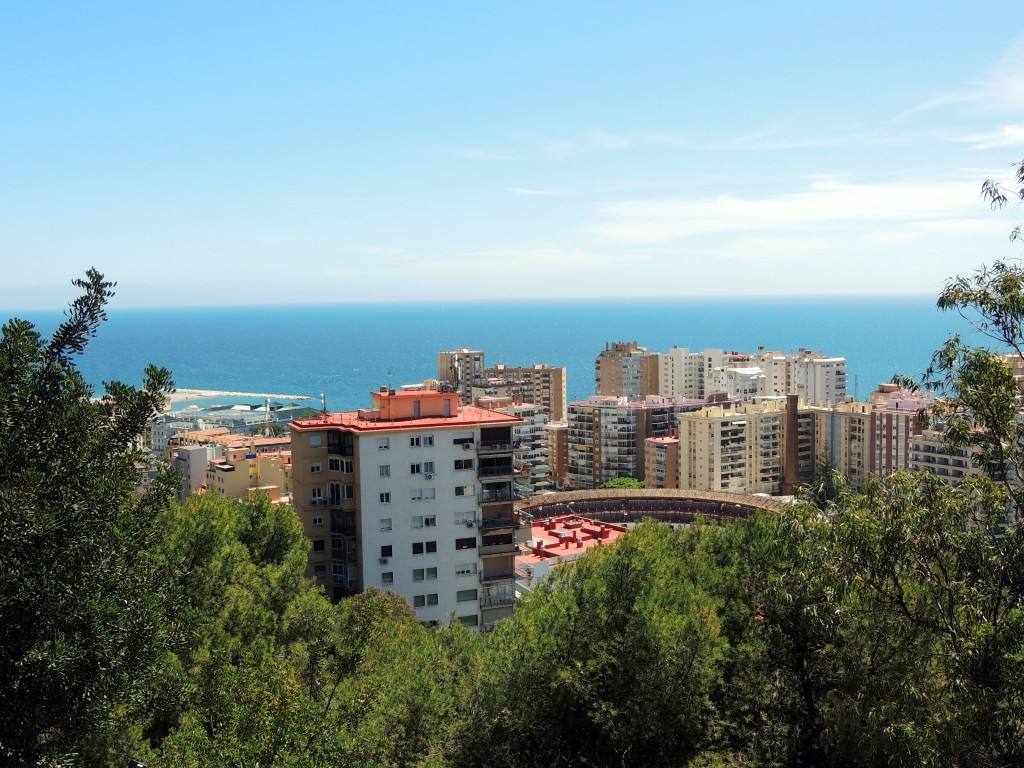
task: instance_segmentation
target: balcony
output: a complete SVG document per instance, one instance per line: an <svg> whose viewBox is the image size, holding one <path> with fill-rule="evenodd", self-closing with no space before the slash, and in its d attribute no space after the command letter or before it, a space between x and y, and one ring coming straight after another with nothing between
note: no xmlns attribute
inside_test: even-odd
<svg viewBox="0 0 1024 768"><path fill-rule="evenodd" d="M501 571L503 572L489 573L481 572L479 579L481 583L489 583L501 581L516 580L516 573L513 571Z"/></svg>
<svg viewBox="0 0 1024 768"><path fill-rule="evenodd" d="M513 542L509 543L497 544L486 546L481 545L478 550L479 557L482 558L504 556L521 554L524 550L519 544Z"/></svg>
<svg viewBox="0 0 1024 768"><path fill-rule="evenodd" d="M478 443L478 453L482 455L494 453L508 453L512 451L512 443L509 441L489 441Z"/></svg>
<svg viewBox="0 0 1024 768"><path fill-rule="evenodd" d="M482 478L505 477L513 475L513 468L511 464L507 466L495 466L489 467L481 466L478 470L478 477Z"/></svg>
<svg viewBox="0 0 1024 768"><path fill-rule="evenodd" d="M512 493L510 488L508 489L489 491L483 491L478 494L478 499L480 504L487 504L507 502L512 501Z"/></svg>
<svg viewBox="0 0 1024 768"><path fill-rule="evenodd" d="M515 594L508 595L486 596L480 598L480 609L489 609L512 606L515 602Z"/></svg>
<svg viewBox="0 0 1024 768"><path fill-rule="evenodd" d="M497 517L493 518L486 518L479 521L479 529L483 532L504 529L517 529L521 527L520 521L513 517Z"/></svg>

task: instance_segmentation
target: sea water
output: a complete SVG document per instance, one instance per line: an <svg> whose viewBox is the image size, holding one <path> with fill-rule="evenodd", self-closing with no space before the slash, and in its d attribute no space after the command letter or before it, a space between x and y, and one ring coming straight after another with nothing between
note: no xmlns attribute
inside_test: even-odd
<svg viewBox="0 0 1024 768"><path fill-rule="evenodd" d="M802 347L847 358L848 392L864 399L871 390L897 373L918 377L928 365L933 351L951 334L970 330L957 313L939 313L931 296L888 296L855 298L720 298L637 300L498 301L447 303L386 303L309 306L109 310L109 317L77 365L99 392L105 380L139 383L149 362L169 368L177 385L184 388L308 395L316 408L322 392L331 411L368 407L370 391L437 377L437 352L462 347L485 350L487 364L530 365L537 363L566 367L569 400L583 398L594 392L594 357L611 341L635 341L653 351L666 351L673 346L754 352L759 347L786 352ZM19 313L47 334L61 321L61 313ZM217 398L221 401L246 401L242 398Z"/></svg>

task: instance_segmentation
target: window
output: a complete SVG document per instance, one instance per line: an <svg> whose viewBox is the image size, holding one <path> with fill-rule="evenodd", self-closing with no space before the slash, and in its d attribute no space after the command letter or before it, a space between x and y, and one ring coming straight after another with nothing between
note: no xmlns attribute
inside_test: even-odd
<svg viewBox="0 0 1024 768"><path fill-rule="evenodd" d="M336 584L346 584L346 569L344 564L336 563L332 565L332 570L333 582Z"/></svg>
<svg viewBox="0 0 1024 768"><path fill-rule="evenodd" d="M385 478L390 477L390 465L379 465L379 476Z"/></svg>
<svg viewBox="0 0 1024 768"><path fill-rule="evenodd" d="M475 615L468 616L461 616L457 617L459 622L468 627L474 627L478 626L479 621L479 617Z"/></svg>
<svg viewBox="0 0 1024 768"><path fill-rule="evenodd" d="M317 515L312 517L312 525L315 527L322 526L324 523L324 519L322 515Z"/></svg>
<svg viewBox="0 0 1024 768"><path fill-rule="evenodd" d="M438 605L438 593L426 594L426 601L428 606L434 606Z"/></svg>
<svg viewBox="0 0 1024 768"><path fill-rule="evenodd" d="M431 527L436 526L436 515L427 515L423 517L423 523L424 527Z"/></svg>
<svg viewBox="0 0 1024 768"><path fill-rule="evenodd" d="M463 486L455 486L455 496L471 496L475 494L475 485L465 485Z"/></svg>
<svg viewBox="0 0 1024 768"><path fill-rule="evenodd" d="M326 579L326 565L322 564L314 565L314 577L319 580Z"/></svg>
<svg viewBox="0 0 1024 768"><path fill-rule="evenodd" d="M329 458L328 463L329 467L329 471L338 471L347 473L351 473L353 470L353 462L350 460L345 460L337 458Z"/></svg>
<svg viewBox="0 0 1024 768"><path fill-rule="evenodd" d="M410 447L420 447L421 443L421 439L418 435L414 437L410 437L409 440Z"/></svg>
<svg viewBox="0 0 1024 768"><path fill-rule="evenodd" d="M473 435L462 435L464 436L457 437L453 439L453 445L471 445L474 443L474 439Z"/></svg>
<svg viewBox="0 0 1024 768"><path fill-rule="evenodd" d="M413 582L419 581L423 581L425 578L425 570L421 568L419 569L413 569Z"/></svg>
<svg viewBox="0 0 1024 768"><path fill-rule="evenodd" d="M394 576L393 572L383 572L381 576L381 584L386 587L393 586L394 580Z"/></svg>
<svg viewBox="0 0 1024 768"><path fill-rule="evenodd" d="M455 570L455 576L471 576L476 574L477 570L476 564L472 563L466 563L462 564L456 565Z"/></svg>
<svg viewBox="0 0 1024 768"><path fill-rule="evenodd" d="M436 490L433 488L428 488L424 490L423 497L424 501L432 501L436 499Z"/></svg>
<svg viewBox="0 0 1024 768"><path fill-rule="evenodd" d="M426 541L426 553L437 553L437 541Z"/></svg>
<svg viewBox="0 0 1024 768"><path fill-rule="evenodd" d="M325 546L325 539L314 539L312 543L312 550L315 552L324 552L326 547Z"/></svg>
<svg viewBox="0 0 1024 768"><path fill-rule="evenodd" d="M456 539L455 546L457 550L476 548L477 540L475 536L474 537L460 538Z"/></svg>
<svg viewBox="0 0 1024 768"><path fill-rule="evenodd" d="M322 466L321 462L313 462L310 466L310 472L314 474L321 472Z"/></svg>
<svg viewBox="0 0 1024 768"><path fill-rule="evenodd" d="M391 492L379 492L379 504L391 504Z"/></svg>
<svg viewBox="0 0 1024 768"><path fill-rule="evenodd" d="M380 531L392 531L392 518L382 518L380 521Z"/></svg>
<svg viewBox="0 0 1024 768"><path fill-rule="evenodd" d="M311 489L311 499L314 504L319 504L323 497L322 492L322 488L315 487Z"/></svg>
<svg viewBox="0 0 1024 768"><path fill-rule="evenodd" d="M415 529L416 528L423 528L423 516L412 516L411 521L411 527Z"/></svg>
<svg viewBox="0 0 1024 768"><path fill-rule="evenodd" d="M421 474L422 470L422 465L419 463L414 463L410 465L410 470L411 474Z"/></svg>
<svg viewBox="0 0 1024 768"><path fill-rule="evenodd" d="M424 553L424 542L416 542L412 544L412 555L419 555Z"/></svg>
<svg viewBox="0 0 1024 768"><path fill-rule="evenodd" d="M433 461L428 462L423 462L423 472L426 474L433 474L435 471L435 465Z"/></svg>
<svg viewBox="0 0 1024 768"><path fill-rule="evenodd" d="M382 545L380 549L380 557L391 557L393 549L392 545Z"/></svg>
<svg viewBox="0 0 1024 768"><path fill-rule="evenodd" d="M420 502L423 498L423 493L422 489L411 489L410 494L410 500L413 502Z"/></svg>
<svg viewBox="0 0 1024 768"><path fill-rule="evenodd" d="M321 435L309 435L309 446L312 447L317 448L321 447Z"/></svg>
<svg viewBox="0 0 1024 768"><path fill-rule="evenodd" d="M426 447L433 446L434 444L434 435L425 435L422 439L422 445Z"/></svg>
<svg viewBox="0 0 1024 768"><path fill-rule="evenodd" d="M378 438L377 444L378 450L388 450L390 447L390 438L386 437Z"/></svg>
<svg viewBox="0 0 1024 768"><path fill-rule="evenodd" d="M342 498L352 500L350 499L354 499L354 485L350 484L342 485Z"/></svg>
<svg viewBox="0 0 1024 768"><path fill-rule="evenodd" d="M425 568L425 576L427 580L437 580L437 567Z"/></svg>
<svg viewBox="0 0 1024 768"><path fill-rule="evenodd" d="M413 597L413 608L420 608L425 607L426 603L426 595L417 595Z"/></svg>
<svg viewBox="0 0 1024 768"><path fill-rule="evenodd" d="M454 470L469 470L473 469L473 459L456 459L454 462Z"/></svg>
<svg viewBox="0 0 1024 768"><path fill-rule="evenodd" d="M478 599L478 592L476 588L472 589L460 590L457 593L457 602L461 602L474 601Z"/></svg>

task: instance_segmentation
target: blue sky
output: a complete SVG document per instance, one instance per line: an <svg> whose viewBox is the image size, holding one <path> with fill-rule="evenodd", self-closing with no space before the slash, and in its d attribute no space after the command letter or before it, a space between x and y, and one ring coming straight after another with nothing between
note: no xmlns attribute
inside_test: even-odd
<svg viewBox="0 0 1024 768"><path fill-rule="evenodd" d="M588 3L7 3L0 6L0 310L60 307L74 294L69 281L92 265L120 283L115 306L227 305L470 298L798 294L936 293L947 277L1021 252L1005 237L1024 210L990 211L978 196L984 178L1008 178L1012 162L1024 159L1024 3L742 3L736 4Z"/></svg>

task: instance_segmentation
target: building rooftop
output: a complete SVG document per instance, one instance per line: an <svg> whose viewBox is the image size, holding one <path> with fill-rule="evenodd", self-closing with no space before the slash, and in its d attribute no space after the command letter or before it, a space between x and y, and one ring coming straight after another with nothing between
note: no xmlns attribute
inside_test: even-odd
<svg viewBox="0 0 1024 768"><path fill-rule="evenodd" d="M326 413L316 418L291 421L291 429L300 431L339 427L358 432L373 432L470 426L510 425L521 423L523 419L509 414L474 406L461 406L457 394L432 391L405 391L386 390L372 394L373 408L333 413Z"/></svg>
<svg viewBox="0 0 1024 768"><path fill-rule="evenodd" d="M531 530L531 542L529 552L516 558L517 565L528 565L573 559L593 548L614 542L627 531L627 527L623 525L604 523L580 516L567 515L534 521Z"/></svg>

